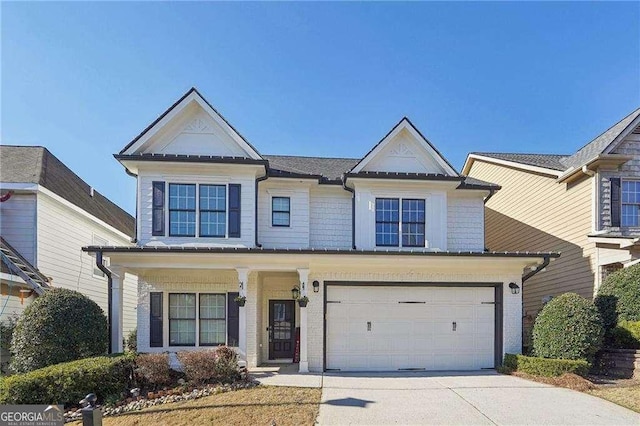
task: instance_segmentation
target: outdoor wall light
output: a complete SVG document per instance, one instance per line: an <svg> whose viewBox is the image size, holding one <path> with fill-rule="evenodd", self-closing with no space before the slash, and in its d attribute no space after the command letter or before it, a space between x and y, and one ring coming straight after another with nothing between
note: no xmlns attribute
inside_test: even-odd
<svg viewBox="0 0 640 426"><path fill-rule="evenodd" d="M295 286L295 287L291 289L292 297L294 300L299 298L300 292L300 290L298 286Z"/></svg>
<svg viewBox="0 0 640 426"><path fill-rule="evenodd" d="M510 290L511 288L511 293L513 294L517 294L520 292L520 288L515 282L511 282L509 285Z"/></svg>
<svg viewBox="0 0 640 426"><path fill-rule="evenodd" d="M312 282L313 289L314 293L318 293L319 291L320 283L316 280Z"/></svg>

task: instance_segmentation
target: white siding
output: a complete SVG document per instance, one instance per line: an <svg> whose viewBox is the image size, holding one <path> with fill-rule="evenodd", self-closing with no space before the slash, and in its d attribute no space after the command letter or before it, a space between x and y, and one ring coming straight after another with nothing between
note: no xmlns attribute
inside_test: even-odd
<svg viewBox="0 0 640 426"><path fill-rule="evenodd" d="M310 197L310 231L309 242L311 248L330 248L349 249L352 245L352 196L350 192L346 191L340 186L320 186L311 188Z"/></svg>
<svg viewBox="0 0 640 426"><path fill-rule="evenodd" d="M284 182L272 182L266 181L259 184L258 209L258 241L264 248L309 248L309 185L290 180ZM285 227L272 225L272 197L290 197L290 227Z"/></svg>
<svg viewBox="0 0 640 426"><path fill-rule="evenodd" d="M94 235L107 240L110 244L123 246L131 244L127 239L105 227L96 223L45 194L39 193L37 206L38 216L37 254L38 260L38 267L43 274L54 279L50 283L55 287L67 288L81 292L99 304L107 315L107 278L94 275L95 258L81 251L82 247L92 244ZM137 277L127 274L124 283L124 337L136 324Z"/></svg>
<svg viewBox="0 0 640 426"><path fill-rule="evenodd" d="M255 179L254 175L236 173L232 175L184 174L180 175L176 174L146 173L141 172L138 176L140 192L138 201L139 207L138 217L140 241L138 245L196 245L219 246L253 247L255 239L255 203ZM222 184L241 184L241 238L169 237L168 210L168 201L169 183ZM152 236L152 181L166 181L165 194L165 232L167 236Z"/></svg>
<svg viewBox="0 0 640 426"><path fill-rule="evenodd" d="M27 260L35 266L37 265L36 252L36 198L35 194L13 194L10 199L4 202L0 203L0 235L12 246Z"/></svg>
<svg viewBox="0 0 640 426"><path fill-rule="evenodd" d="M448 249L451 250L474 251L484 251L484 206L483 199L479 196L468 196L462 197L453 195L449 195L447 202L447 223L448 227L447 231Z"/></svg>

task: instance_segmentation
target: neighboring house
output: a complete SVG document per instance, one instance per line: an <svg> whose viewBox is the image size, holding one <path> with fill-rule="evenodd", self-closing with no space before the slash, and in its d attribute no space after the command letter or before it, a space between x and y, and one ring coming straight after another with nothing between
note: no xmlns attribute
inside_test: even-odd
<svg viewBox="0 0 640 426"><path fill-rule="evenodd" d="M592 298L607 275L616 270L637 263L640 257L640 109L638 109L571 155L492 153L470 153L463 168L463 175L498 183L503 188L485 202L486 246L491 250L549 250L561 252L562 257L526 283L523 290L525 327L529 332L538 312L551 297L567 292L575 292L586 298Z"/></svg>
<svg viewBox="0 0 640 426"><path fill-rule="evenodd" d="M299 371L424 369L439 370L492 368L501 363L503 353L521 351L521 283L523 270L558 256L554 253L492 252L484 251L484 199L499 186L460 175L405 117L361 159L261 155L193 88L115 156L137 180L137 246L97 245L84 249L109 258L114 281L126 271L139 276L138 349L144 353L200 349L223 344L235 346L249 367L271 362L291 362L299 358ZM293 297L308 297L308 307L300 307ZM233 300L238 295L247 297L241 308Z"/></svg>
<svg viewBox="0 0 640 426"><path fill-rule="evenodd" d="M79 291L98 303L107 315L108 309L108 277L97 266L93 257L81 250L83 246L94 244L113 244L123 246L131 245L131 239L135 234L135 222L134 218L84 182L44 147L10 146L0 146L0 248L2 252L0 266L0 320L4 321L11 316L19 315L34 298L51 288L58 287ZM123 332L128 332L136 327L137 277L128 275L124 281Z"/></svg>

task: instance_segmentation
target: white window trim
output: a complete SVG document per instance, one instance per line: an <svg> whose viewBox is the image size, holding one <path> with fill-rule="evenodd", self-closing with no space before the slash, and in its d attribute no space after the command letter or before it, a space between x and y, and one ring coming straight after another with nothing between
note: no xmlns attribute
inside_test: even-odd
<svg viewBox="0 0 640 426"><path fill-rule="evenodd" d="M640 183L640 179L632 178L620 178L620 227L627 229L634 229L640 227L640 203L625 203L623 200L623 182L631 182ZM623 205L633 205L638 206L638 225L622 225L623 217Z"/></svg>
<svg viewBox="0 0 640 426"><path fill-rule="evenodd" d="M268 218L269 228L276 230L284 230L293 228L294 224L294 216L292 213L292 201L294 197L295 192L290 190L268 189L267 192L269 195L269 208L268 206L269 217ZM279 197L289 198L289 226L281 226L273 225L273 199L274 197L278 198Z"/></svg>
<svg viewBox="0 0 640 426"><path fill-rule="evenodd" d="M229 209L229 182L193 182L195 181L166 180L165 199L166 211L164 216L166 233L166 238L197 238L220 240L226 240L230 239L229 234L229 225L228 221ZM225 226L225 236L200 236L200 222L199 197L200 185L212 185L225 186L225 193L226 209L225 213L226 217ZM170 184L195 185L195 236L170 236L170 210L169 205L170 195Z"/></svg>
<svg viewBox="0 0 640 426"><path fill-rule="evenodd" d="M163 306L166 312L166 317L163 313L163 324L166 319L166 326L163 326L163 333L166 332L166 344L165 348L170 348L171 351L178 350L189 350L195 348L215 348L218 346L212 345L200 345L200 316L199 307L201 294L213 294L224 295L225 299L225 340L224 345L228 346L228 322L229 314L228 310L229 296L229 292L217 292L205 291L199 292L176 290L169 291L163 291L163 297L166 301L166 306ZM195 308L196 312L195 323L195 345L182 346L171 344L170 325L170 294L194 294L196 297L196 304Z"/></svg>
<svg viewBox="0 0 640 426"><path fill-rule="evenodd" d="M374 233L374 243L375 247L386 248L406 248L411 249L428 248L427 231L427 216L428 198L420 196L412 196L408 195L404 197L395 195L379 195L373 194L374 212L374 221L373 219L374 227L373 231ZM398 246L382 245L377 245L377 223L376 216L377 210L376 201L379 199L398 199L399 203L398 240ZM402 241L403 237L402 228L403 223L402 221L403 207L402 209L403 200L420 200L424 201L424 213L425 217L424 226L424 246L412 246L414 245L407 246L403 245Z"/></svg>

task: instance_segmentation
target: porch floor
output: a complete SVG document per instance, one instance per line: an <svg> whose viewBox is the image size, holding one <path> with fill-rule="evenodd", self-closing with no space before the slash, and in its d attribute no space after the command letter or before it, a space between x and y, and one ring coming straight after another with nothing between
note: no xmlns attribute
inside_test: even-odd
<svg viewBox="0 0 640 426"><path fill-rule="evenodd" d="M323 376L321 373L298 373L299 366L296 362L289 364L267 364L249 369L250 375L263 385L272 386L306 387L307 388L321 388Z"/></svg>

